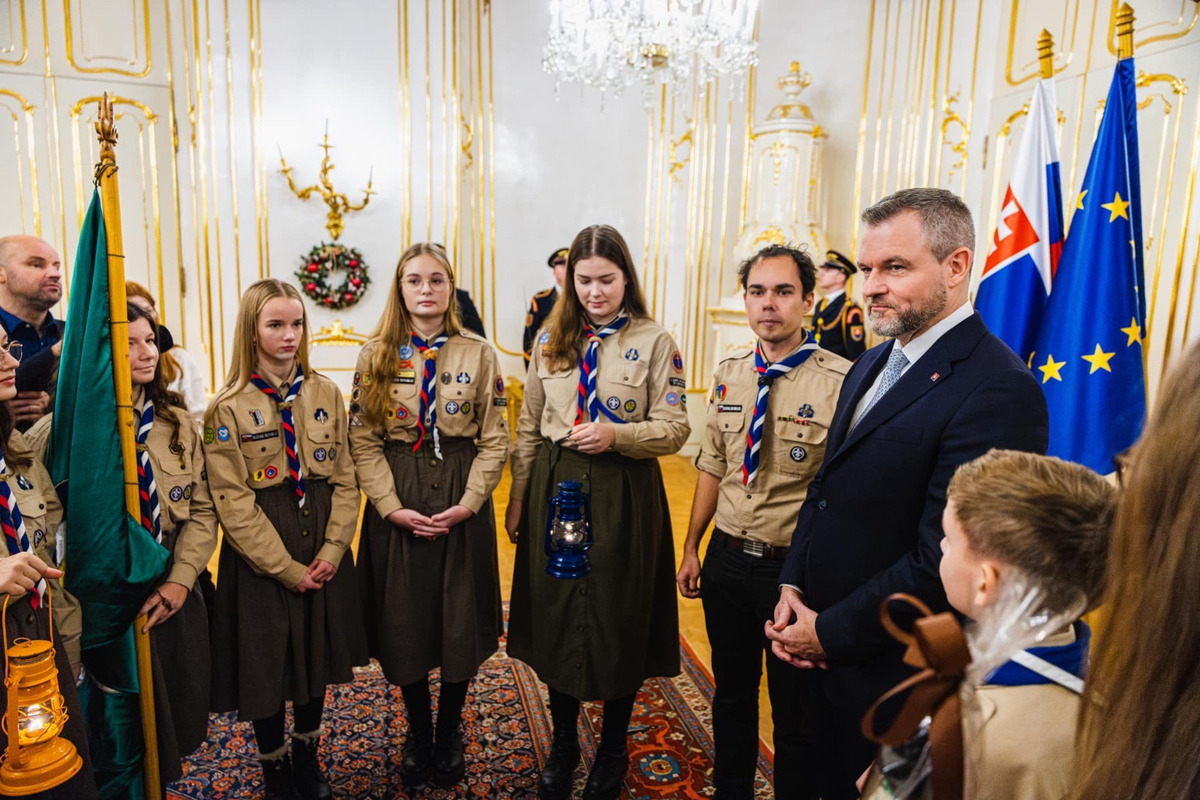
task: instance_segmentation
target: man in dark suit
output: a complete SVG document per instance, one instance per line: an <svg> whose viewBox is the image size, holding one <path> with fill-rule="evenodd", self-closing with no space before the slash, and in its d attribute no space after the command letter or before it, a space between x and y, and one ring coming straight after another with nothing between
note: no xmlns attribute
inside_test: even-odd
<svg viewBox="0 0 1200 800"><path fill-rule="evenodd" d="M880 603L895 591L916 595L936 612L949 609L939 578L941 523L949 480L957 466L995 447L1044 453L1049 433L1045 400L1031 372L1011 350L988 331L967 300L975 234L971 213L958 197L941 189L910 189L895 193L863 212L864 232L858 255L868 319L876 334L896 338L860 356L845 379L831 427L823 465L810 485L780 578L781 599L766 629L776 655L797 667L814 669L810 683L815 740L826 749L818 758L823 800L859 797L853 782L869 764L876 749L860 732L862 714L880 695L913 672L901 662L902 649L880 624Z"/></svg>

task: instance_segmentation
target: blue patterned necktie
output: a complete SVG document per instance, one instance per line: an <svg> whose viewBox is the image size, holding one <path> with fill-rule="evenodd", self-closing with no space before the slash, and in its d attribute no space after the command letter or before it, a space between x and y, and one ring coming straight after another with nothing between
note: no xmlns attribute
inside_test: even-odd
<svg viewBox="0 0 1200 800"><path fill-rule="evenodd" d="M305 501L305 486L298 456L297 442L294 425L293 404L302 386L304 375L303 368L297 365L297 373L285 399L281 399L277 391L257 373L252 373L249 381L274 401L281 418L288 461L289 473L294 484L299 503L299 507L303 508Z"/></svg>
<svg viewBox="0 0 1200 800"><path fill-rule="evenodd" d="M806 361L819 348L811 333L807 333L805 341L798 350L780 361L769 365L761 350L761 341L755 344L755 369L759 376L756 400L747 436L747 444L743 461L743 485L748 486L754 479L758 472L760 460L760 448L771 386L774 381Z"/></svg>
<svg viewBox="0 0 1200 800"><path fill-rule="evenodd" d="M419 449L428 432L432 432L432 439L435 458L441 459L440 440L436 425L437 353L449 338L446 333L440 333L429 343L414 332L411 336L413 346L423 355L423 367L418 416L417 422L419 434L412 448L415 453Z"/></svg>
<svg viewBox="0 0 1200 800"><path fill-rule="evenodd" d="M136 439L138 481L139 485L139 501L142 525L153 535L156 541L161 543L162 538L160 504L154 474L148 453L147 438L154 424L154 409L152 401L147 396L142 408Z"/></svg>
<svg viewBox="0 0 1200 800"><path fill-rule="evenodd" d="M9 555L14 555L24 552L33 552L26 530L21 512L8 484L9 479L16 479L15 474L9 471L0 451L0 526L3 530ZM43 576L38 581L30 598L31 605L35 610L40 606L49 588L46 580Z"/></svg>
<svg viewBox="0 0 1200 800"><path fill-rule="evenodd" d="M596 392L597 381L598 350L602 341L618 331L628 323L629 318L623 316L615 320L598 332L589 324L585 324L584 332L588 338L587 346L581 351L578 363L580 374L575 425L585 422L597 422L601 413L614 422L623 424L625 421L610 411L605 405L600 402Z"/></svg>
<svg viewBox="0 0 1200 800"><path fill-rule="evenodd" d="M903 370L909 363L898 342L893 342L893 348L881 376L881 381L875 394L851 428L852 431L880 400L895 384L899 379Z"/></svg>

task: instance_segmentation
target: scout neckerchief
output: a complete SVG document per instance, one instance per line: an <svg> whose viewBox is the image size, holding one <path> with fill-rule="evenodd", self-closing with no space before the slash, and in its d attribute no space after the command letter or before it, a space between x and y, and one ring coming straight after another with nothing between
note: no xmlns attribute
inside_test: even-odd
<svg viewBox="0 0 1200 800"><path fill-rule="evenodd" d="M1033 685L1055 683L1076 693L1082 693L1091 629L1081 621L1074 625L1075 641L1064 645L1028 648L1019 652L993 672L986 680L986 685L1012 686Z"/></svg>
<svg viewBox="0 0 1200 800"><path fill-rule="evenodd" d="M781 361L769 365L762 352L761 341L757 343L755 349L755 368L759 376L757 397L747 437L747 443L743 463L743 484L747 487L757 474L760 460L760 448L767 407L770 388L773 382L807 360L818 347L811 333L807 332L805 340L799 349Z"/></svg>
<svg viewBox="0 0 1200 800"><path fill-rule="evenodd" d="M299 501L299 507L303 508L305 501L305 487L298 455L292 408L295 400L301 388L304 376L303 367L297 364L297 373L285 399L281 399L277 391L256 372L251 374L250 382L274 401L281 418L288 461L289 472L294 484Z"/></svg>
<svg viewBox="0 0 1200 800"><path fill-rule="evenodd" d="M23 519L16 500L8 484L8 478L16 479L15 474L10 472L5 462L2 451L0 454L0 526L3 530L9 555L14 555L24 552L33 552L27 534ZM43 576L37 582L34 593L30 597L31 605L35 610L39 607L48 590L48 584Z"/></svg>
<svg viewBox="0 0 1200 800"><path fill-rule="evenodd" d="M585 324L584 331L588 339L588 344L580 353L578 364L580 374L575 425L585 422L596 422L602 412L615 423L624 423L625 421L611 412L597 397L597 379L598 349L604 339L617 332L628 323L629 317L620 316L598 332L589 324Z"/></svg>
<svg viewBox="0 0 1200 800"><path fill-rule="evenodd" d="M151 399L147 396L142 407L136 439L138 484L139 484L139 501L142 525L161 543L162 536L159 499L153 471L148 452L147 437L153 426L154 420L154 408Z"/></svg>
<svg viewBox="0 0 1200 800"><path fill-rule="evenodd" d="M436 417L437 353L449 338L445 332L437 334L429 343L414 331L411 336L413 346L423 355L423 367L418 416L417 422L419 434L413 446L414 453L419 449L428 431L432 431L432 438L435 458L441 459L439 435L436 426Z"/></svg>

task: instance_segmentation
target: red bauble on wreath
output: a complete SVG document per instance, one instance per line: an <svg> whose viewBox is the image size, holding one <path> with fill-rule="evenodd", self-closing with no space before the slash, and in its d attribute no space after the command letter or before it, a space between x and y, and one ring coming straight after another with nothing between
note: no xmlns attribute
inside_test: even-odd
<svg viewBox="0 0 1200 800"><path fill-rule="evenodd" d="M322 243L313 247L307 255L301 258L301 263L295 274L300 281L305 294L322 306L331 309L342 309L353 305L360 300L370 282L366 265L359 250L335 243L331 244ZM331 283L331 272L338 270L344 271L344 279L336 286Z"/></svg>

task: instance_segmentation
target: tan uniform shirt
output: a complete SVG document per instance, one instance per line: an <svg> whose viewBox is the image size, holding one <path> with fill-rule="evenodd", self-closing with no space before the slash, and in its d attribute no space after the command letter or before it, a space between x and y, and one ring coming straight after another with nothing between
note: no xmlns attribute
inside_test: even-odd
<svg viewBox="0 0 1200 800"><path fill-rule="evenodd" d="M604 404L628 424L614 424L616 438L612 449L631 458L649 458L676 453L683 445L691 431L686 408L684 365L677 345L668 332L651 319L634 319L618 332L601 341L597 356L597 395ZM535 344L512 456L512 497L523 497L537 445L544 438L557 442L565 439L575 424L579 378L578 365L565 372L551 373L546 366L544 348L548 333L544 330ZM610 421L603 414L597 421Z"/></svg>
<svg viewBox="0 0 1200 800"><path fill-rule="evenodd" d="M219 519L231 544L257 573L275 578L290 588L299 584L309 566L292 560L275 528L255 501L254 491L290 481L281 420L274 400L249 382L242 390L212 408L204 434L208 481ZM347 441L347 420L341 391L330 379L311 371L305 378L292 410L300 465L304 478L327 478L334 493L323 545L315 557L337 566L352 541L356 529L360 500ZM290 388L290 381L275 388L285 398Z"/></svg>
<svg viewBox="0 0 1200 800"><path fill-rule="evenodd" d="M453 336L437 351L436 426L441 436L476 440L477 450L460 504L477 513L500 481L509 446L505 416L506 398L498 361L491 344L471 332ZM404 507L396 493L395 480L384 454L384 442L391 440L412 444L419 438L418 419L423 368L422 354L418 350L402 361L390 387L390 411L388 417L376 425L367 425L358 414L364 378L370 379L370 361L379 342L368 342L360 353L353 381L349 441L360 485L382 517Z"/></svg>
<svg viewBox="0 0 1200 800"><path fill-rule="evenodd" d="M48 565L66 568L65 548L59 548L59 536L65 538L65 530L60 531L63 521L63 509L50 477L41 460L42 456L18 431L13 430L7 450L27 449L35 456L31 466L20 470L14 470L11 465L2 480L6 480L23 518L27 536L35 554ZM77 600L63 589L60 579L48 579L56 629L63 642L70 664L78 664L81 658L79 639L82 631L81 616Z"/></svg>
<svg viewBox="0 0 1200 800"><path fill-rule="evenodd" d="M193 417L184 409L176 409L174 413L179 422L178 443L172 441L172 427L169 421L157 416L147 438L147 445L160 503L160 520L163 531L178 531L173 550L173 564L165 580L193 588L200 573L208 564L217 543L217 518L206 478L205 459L200 437Z"/></svg>
<svg viewBox="0 0 1200 800"><path fill-rule="evenodd" d="M758 474L748 487L743 485L742 468L758 387L753 348L738 352L721 361L714 376L701 450L694 462L697 468L721 480L714 524L724 533L787 548L809 484L823 460L828 433L844 377L852 363L825 350L816 350L805 362L774 381L769 393L760 449Z"/></svg>

